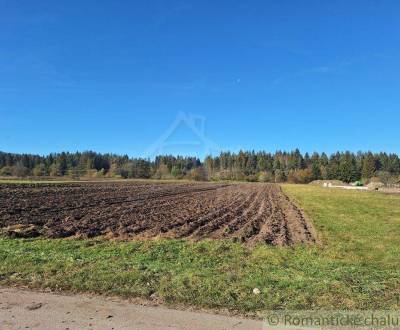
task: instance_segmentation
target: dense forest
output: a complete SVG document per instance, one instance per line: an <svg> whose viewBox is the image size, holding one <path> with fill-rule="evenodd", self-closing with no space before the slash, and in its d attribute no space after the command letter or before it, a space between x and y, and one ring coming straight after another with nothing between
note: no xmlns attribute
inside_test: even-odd
<svg viewBox="0 0 400 330"><path fill-rule="evenodd" d="M400 175L400 157L395 154L363 152L354 153L348 152L338 152L328 156L324 153L302 154L298 149L291 152L278 151L274 153L241 151L237 153L223 152L218 156L208 157L203 161L195 157L169 156L158 156L154 160L134 158L112 154L100 154L92 151L71 153L66 152L50 154L45 156L26 154L16 154L0 152L0 176L25 177L29 176L40 177L60 177L67 176L73 178L138 178L212 180L227 180L273 182L307 183L316 180L340 180L346 182L352 182L360 180L367 181L373 177L377 177L386 182L398 182Z"/></svg>

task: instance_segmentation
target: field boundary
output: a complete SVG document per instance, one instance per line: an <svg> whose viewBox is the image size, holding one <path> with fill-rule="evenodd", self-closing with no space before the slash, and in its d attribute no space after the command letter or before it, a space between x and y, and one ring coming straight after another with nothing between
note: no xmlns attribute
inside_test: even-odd
<svg viewBox="0 0 400 330"><path fill-rule="evenodd" d="M303 208L297 200L288 194L284 191L284 187L288 184L279 184L280 188L282 192L286 197L298 210L301 213L307 224L308 228L315 240L314 244L319 245L323 245L323 241L318 231L315 227L314 222L312 218Z"/></svg>

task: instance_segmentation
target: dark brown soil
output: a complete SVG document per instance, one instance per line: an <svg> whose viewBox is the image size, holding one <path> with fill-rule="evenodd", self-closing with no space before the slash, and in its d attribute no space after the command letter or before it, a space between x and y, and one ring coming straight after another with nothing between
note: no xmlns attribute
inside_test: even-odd
<svg viewBox="0 0 400 330"><path fill-rule="evenodd" d="M128 182L108 183L93 183L22 185L0 185L0 226L7 235L14 237L32 237L41 236L56 238L75 236L84 237L106 236L110 238L138 238L143 239L156 237L201 239L206 238L230 238L242 242L250 243L263 242L274 245L287 245L299 242L316 242L312 228L301 212L282 192L279 186L270 184L213 184L209 183L189 184L141 184Z"/></svg>

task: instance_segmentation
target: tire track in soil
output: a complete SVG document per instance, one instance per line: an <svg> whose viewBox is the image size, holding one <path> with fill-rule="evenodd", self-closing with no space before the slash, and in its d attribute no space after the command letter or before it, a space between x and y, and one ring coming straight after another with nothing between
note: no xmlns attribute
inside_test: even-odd
<svg viewBox="0 0 400 330"><path fill-rule="evenodd" d="M193 238L198 240L204 238L208 235L211 237L211 233L219 228L227 221L229 221L229 219L233 214L237 214L240 209L246 204L246 200L240 204L240 200L237 199L233 201L229 205L225 205L221 208L222 214L220 217L220 212L216 213L211 212L204 216L204 217L198 224L197 222L193 231L192 227L188 234Z"/></svg>
<svg viewBox="0 0 400 330"><path fill-rule="evenodd" d="M247 242L251 237L254 241L258 241L258 236L257 236L260 231L261 226L266 217L265 215L267 212L271 212L271 205L267 208L266 206L267 200L270 204L270 198L268 198L269 193L264 196L260 194L258 195L252 208L246 212L246 217L250 219L244 224L240 228L234 235L235 239L241 242ZM264 190L263 193L267 193Z"/></svg>
<svg viewBox="0 0 400 330"><path fill-rule="evenodd" d="M230 201L227 206L227 199L222 199L219 203L212 208L208 206L207 209L202 208L201 212L192 215L188 218L183 218L180 222L173 225L173 229L176 233L175 235L180 238L191 236L199 228L203 226L210 220L214 217L222 216L227 213L229 208L235 204L236 200Z"/></svg>
<svg viewBox="0 0 400 330"><path fill-rule="evenodd" d="M225 215L213 222L199 229L199 233L198 234L202 237L208 235L212 238L217 238L221 236L223 237L228 228L229 224L230 224L237 219L243 216L246 210L250 208L251 201L256 199L256 193L250 193L241 204L232 210L228 211Z"/></svg>
<svg viewBox="0 0 400 330"><path fill-rule="evenodd" d="M228 224L227 225L225 232L222 237L232 237L236 240L240 239L238 234L237 234L240 230L242 228L251 221L251 214L254 213L257 208L258 200L260 197L262 193L262 189L258 189L258 190L254 198L252 198L252 201L248 207L243 210L241 215L237 217L232 219L232 221Z"/></svg>
<svg viewBox="0 0 400 330"><path fill-rule="evenodd" d="M143 213L138 212L136 215L140 215L142 219L140 222L145 222L145 224L136 226L133 232L142 237L162 236L163 233L169 232L174 228L180 226L183 216L184 219L182 224L186 223L187 219L184 215L190 212L193 214L193 208L197 208L196 214L204 211L203 199L205 196L192 194L192 195L183 197L179 196L180 199L175 200L174 204L170 204L166 207L157 205L155 209L159 209L159 213L152 213L148 214L149 209L143 208ZM179 219L171 223L166 224L161 220L166 219ZM127 220L131 222L131 219ZM146 231L152 231L150 233Z"/></svg>

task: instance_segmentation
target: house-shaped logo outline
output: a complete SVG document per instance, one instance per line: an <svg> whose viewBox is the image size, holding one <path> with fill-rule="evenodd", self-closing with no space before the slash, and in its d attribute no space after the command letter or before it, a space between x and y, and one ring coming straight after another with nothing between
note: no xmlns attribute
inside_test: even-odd
<svg viewBox="0 0 400 330"><path fill-rule="evenodd" d="M205 155L211 155L215 152L220 152L221 149L219 147L216 143L205 136L205 126L206 118L202 116L184 113L185 112L179 112L177 116L173 122L169 127L159 138L159 139L148 148L145 153L146 158L150 158L157 155L165 154L164 150L168 147L175 146L185 146L189 145L194 146L204 146ZM198 141L185 141L181 140L175 141L168 141L174 133L182 124L189 128L193 134L197 137Z"/></svg>

